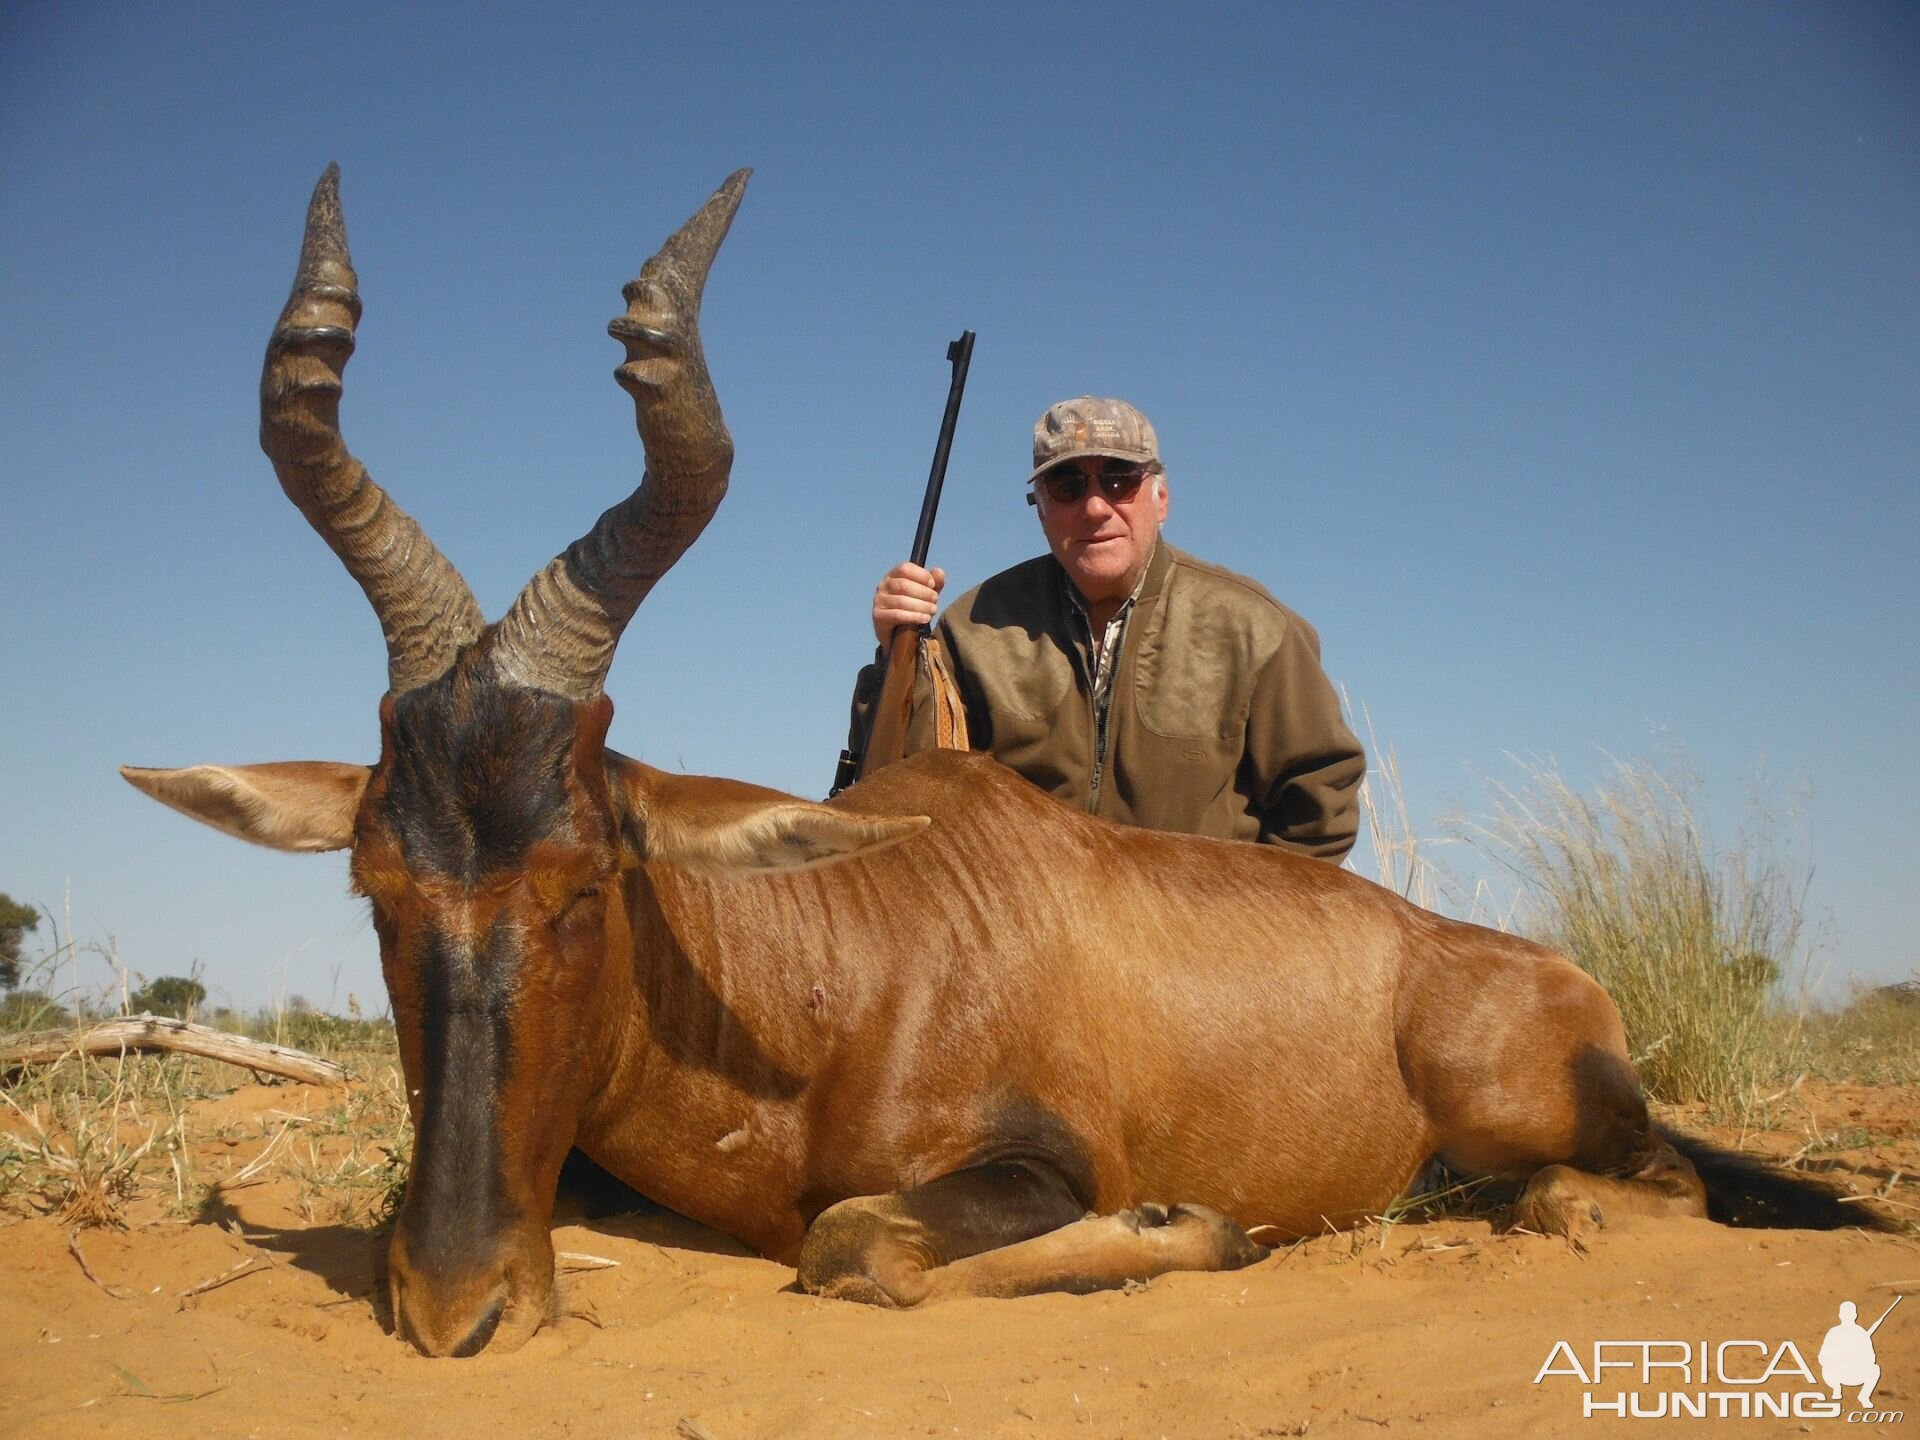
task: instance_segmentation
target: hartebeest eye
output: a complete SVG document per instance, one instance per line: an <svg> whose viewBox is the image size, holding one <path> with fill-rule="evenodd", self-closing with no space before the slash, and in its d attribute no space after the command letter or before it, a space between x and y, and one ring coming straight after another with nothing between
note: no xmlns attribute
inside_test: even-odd
<svg viewBox="0 0 1920 1440"><path fill-rule="evenodd" d="M596 881L581 889L554 917L553 922L556 934L563 944L587 937L599 936L605 924L609 909L600 883Z"/></svg>
<svg viewBox="0 0 1920 1440"><path fill-rule="evenodd" d="M537 905L546 915L557 918L579 903L597 896L606 867L606 856L591 848L547 843L533 846L526 858L525 879Z"/></svg>
<svg viewBox="0 0 1920 1440"><path fill-rule="evenodd" d="M405 870L379 866L354 864L349 871L349 892L368 899L378 906L390 908L398 904L409 888L411 878Z"/></svg>

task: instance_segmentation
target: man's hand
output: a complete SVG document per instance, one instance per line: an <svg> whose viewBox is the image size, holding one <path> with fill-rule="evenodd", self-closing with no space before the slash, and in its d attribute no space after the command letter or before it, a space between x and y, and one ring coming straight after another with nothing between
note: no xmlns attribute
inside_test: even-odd
<svg viewBox="0 0 1920 1440"><path fill-rule="evenodd" d="M874 630L880 645L887 645L894 630L901 626L921 626L931 623L937 613L939 593L945 584L946 574L941 568L925 569L908 562L902 562L887 573L876 587L872 611Z"/></svg>

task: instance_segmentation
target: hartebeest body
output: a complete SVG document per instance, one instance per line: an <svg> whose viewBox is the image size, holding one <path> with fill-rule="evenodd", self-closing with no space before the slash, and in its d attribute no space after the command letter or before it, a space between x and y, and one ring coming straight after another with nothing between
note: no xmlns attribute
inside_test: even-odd
<svg viewBox="0 0 1920 1440"><path fill-rule="evenodd" d="M641 487L529 583L501 623L488 627L460 576L345 450L336 410L359 304L331 169L315 191L296 286L270 343L262 388L263 442L287 491L363 585L387 633L390 672L377 765L308 764L125 771L148 794L234 835L287 850L350 849L353 885L369 899L400 1040L418 1146L389 1256L396 1326L426 1352L461 1354L526 1338L549 1310L554 1180L572 1145L648 1196L796 1265L810 1290L899 1305L942 1294L1095 1288L1176 1268L1235 1267L1266 1253L1246 1231L1301 1235L1381 1210L1435 1154L1464 1171L1527 1177L1520 1216L1564 1232L1616 1210L1705 1214L1699 1175L1651 1126L1614 1007L1592 979L1536 944L1433 916L1336 867L1273 849L1125 829L1061 806L984 756L938 752L899 762L825 807L733 781L668 775L608 750L605 676L622 626L720 502L732 451L698 343L700 291L746 182L736 175L627 287L628 313L613 322L648 461Z"/></svg>

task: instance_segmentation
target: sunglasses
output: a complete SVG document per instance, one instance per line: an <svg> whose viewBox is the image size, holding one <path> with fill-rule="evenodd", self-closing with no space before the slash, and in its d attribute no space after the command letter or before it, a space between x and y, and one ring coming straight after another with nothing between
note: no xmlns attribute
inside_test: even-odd
<svg viewBox="0 0 1920 1440"><path fill-rule="evenodd" d="M1058 466L1037 477L1028 496L1029 505L1037 505L1041 488L1055 504L1069 505L1081 501L1091 485L1097 484L1103 498L1113 504L1125 503L1133 498L1146 478L1155 471L1153 466L1130 465L1123 462L1109 462L1094 473L1070 463Z"/></svg>

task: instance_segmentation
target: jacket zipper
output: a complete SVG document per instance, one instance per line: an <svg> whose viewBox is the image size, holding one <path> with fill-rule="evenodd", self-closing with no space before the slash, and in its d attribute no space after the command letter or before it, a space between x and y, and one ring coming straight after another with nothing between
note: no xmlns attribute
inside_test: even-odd
<svg viewBox="0 0 1920 1440"><path fill-rule="evenodd" d="M1088 808L1089 813L1097 813L1100 793L1110 761L1109 750L1112 704L1120 680L1119 669L1123 662L1126 635L1130 630L1133 616L1129 608L1119 636L1113 640L1117 650L1111 660L1104 696L1100 695L1097 678L1101 663L1093 657L1091 647L1091 629L1089 625L1089 658L1095 666L1089 680L1089 693L1094 742L1090 780Z"/></svg>
<svg viewBox="0 0 1920 1440"><path fill-rule="evenodd" d="M1091 764L1088 807L1089 813L1097 813L1100 788L1104 778L1106 741L1111 702L1111 688L1103 702L1097 693L1090 693L1090 704L1094 743Z"/></svg>

